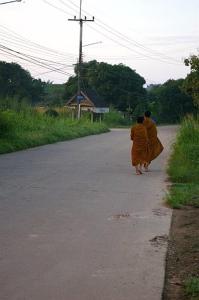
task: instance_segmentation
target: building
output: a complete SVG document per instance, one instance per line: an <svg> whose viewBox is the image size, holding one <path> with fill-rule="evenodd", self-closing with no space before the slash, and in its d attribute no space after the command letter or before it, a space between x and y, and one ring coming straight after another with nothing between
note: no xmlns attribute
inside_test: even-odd
<svg viewBox="0 0 199 300"><path fill-rule="evenodd" d="M94 113L101 114L107 113L109 112L109 108L108 106L102 98L94 91L90 89L87 89L86 92L81 91L80 100L81 110L84 111L89 111ZM76 94L66 103L66 107L77 110L77 107L78 103L77 102L77 94Z"/></svg>

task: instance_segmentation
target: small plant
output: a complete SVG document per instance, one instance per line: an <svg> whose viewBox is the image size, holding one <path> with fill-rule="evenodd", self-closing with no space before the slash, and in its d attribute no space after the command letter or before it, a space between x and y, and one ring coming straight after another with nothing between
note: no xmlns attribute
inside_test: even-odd
<svg viewBox="0 0 199 300"><path fill-rule="evenodd" d="M199 278L197 277L189 277L185 282L185 289L186 295L191 297L191 300L198 300L199 298Z"/></svg>

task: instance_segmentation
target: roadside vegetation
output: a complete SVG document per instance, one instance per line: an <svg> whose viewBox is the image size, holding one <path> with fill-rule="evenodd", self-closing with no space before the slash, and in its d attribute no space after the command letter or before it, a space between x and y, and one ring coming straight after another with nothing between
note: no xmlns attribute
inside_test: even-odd
<svg viewBox="0 0 199 300"><path fill-rule="evenodd" d="M166 276L164 294L163 300L199 300L199 273L198 269L199 253L199 220L198 216L199 212L198 207L199 209L199 117L188 117L183 121L178 133L176 142L174 146L172 155L169 162L168 173L172 182L172 185L167 196L167 200L171 207L174 208L171 227L167 257Z"/></svg>
<svg viewBox="0 0 199 300"><path fill-rule="evenodd" d="M52 116L47 114L39 113L31 108L27 108L19 111L9 110L4 111L0 111L0 154L19 150L60 141L68 140L85 136L95 134L106 132L110 129L103 123L96 122L92 123L86 118L81 119L80 121L68 119L61 115Z"/></svg>
<svg viewBox="0 0 199 300"><path fill-rule="evenodd" d="M177 137L177 140L174 146L173 153L170 160L168 171L168 173L173 183L168 196L168 203L174 208L179 208L183 205L191 205L199 207L199 118L187 117L183 122Z"/></svg>
<svg viewBox="0 0 199 300"><path fill-rule="evenodd" d="M103 115L84 113L80 121L75 120L75 113L70 110L66 111L66 102L77 92L77 67L74 68L74 75L68 78L67 82L60 84L56 84L33 78L29 72L16 63L0 62L0 153L4 153L55 142L108 131L112 127L130 127L137 117L143 114L146 109L152 111L153 118L158 123L179 123L182 118L188 114L194 114L199 104L197 95L198 87L195 83L198 75L198 57L194 56L186 59L185 64L191 67L191 72L186 79L170 80L162 84L145 86L146 80L134 70L122 64L112 65L94 60L83 64L82 73L84 79L83 91L93 90L105 106L111 108L109 113ZM184 164L179 163L179 158L173 174L170 170L172 178L176 184L171 191L173 206L179 206L190 200L197 206L197 201L194 197L198 192L197 179L198 167L197 163L198 145L186 143L187 136L182 132L178 142L182 146L176 146L176 156L180 151L180 147L184 147L182 152L187 153L186 161L182 157ZM184 130L194 127L194 132L199 129L188 119L183 126ZM185 199L180 203L173 198ZM183 193L184 198L177 195ZM189 196L185 197L186 192ZM175 164L172 161L171 166Z"/></svg>
<svg viewBox="0 0 199 300"><path fill-rule="evenodd" d="M133 120L127 116L125 116L121 113L115 110L116 109L111 109L109 113L104 114L103 121L109 128L120 127L118 128L126 127L128 128L132 126Z"/></svg>

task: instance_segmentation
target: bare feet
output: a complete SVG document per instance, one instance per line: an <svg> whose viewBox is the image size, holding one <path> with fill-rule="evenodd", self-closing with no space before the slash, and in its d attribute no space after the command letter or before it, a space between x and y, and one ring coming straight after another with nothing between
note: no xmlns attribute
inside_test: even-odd
<svg viewBox="0 0 199 300"><path fill-rule="evenodd" d="M148 166L150 165L147 163L145 163L144 166L144 170L145 172L149 172Z"/></svg>
<svg viewBox="0 0 199 300"><path fill-rule="evenodd" d="M140 170L136 170L136 175L142 175L143 174Z"/></svg>

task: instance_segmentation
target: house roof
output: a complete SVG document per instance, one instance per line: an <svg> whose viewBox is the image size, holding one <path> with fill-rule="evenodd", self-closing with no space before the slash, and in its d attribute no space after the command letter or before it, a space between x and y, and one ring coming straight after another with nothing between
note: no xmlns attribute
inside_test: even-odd
<svg viewBox="0 0 199 300"><path fill-rule="evenodd" d="M108 106L105 102L94 90L90 89L86 89L85 91L81 91L81 95L85 98L81 101L81 105L83 106L94 107L108 107ZM66 104L67 106L76 105L77 103L77 94L75 94Z"/></svg>

